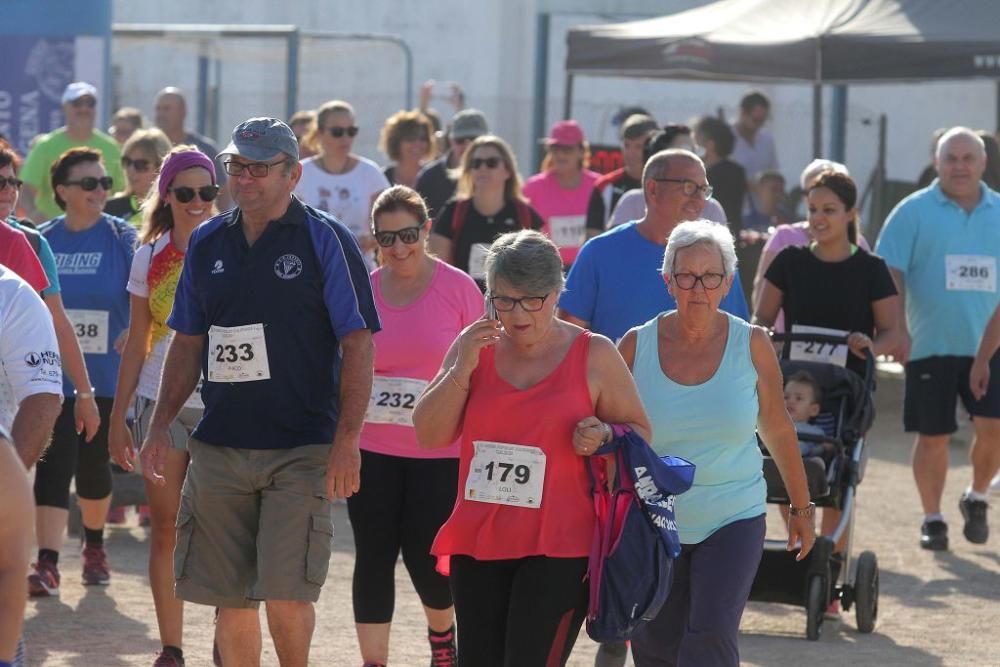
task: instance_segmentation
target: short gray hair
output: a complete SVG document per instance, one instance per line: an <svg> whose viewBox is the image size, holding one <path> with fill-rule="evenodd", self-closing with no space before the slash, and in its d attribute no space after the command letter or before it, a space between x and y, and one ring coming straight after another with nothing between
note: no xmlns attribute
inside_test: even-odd
<svg viewBox="0 0 1000 667"><path fill-rule="evenodd" d="M484 266L488 293L495 293L497 281L501 280L512 287L529 295L541 295L562 291L564 284L563 265L558 248L551 240L539 232L530 230L524 230L505 234L495 240L487 252Z"/></svg>
<svg viewBox="0 0 1000 667"><path fill-rule="evenodd" d="M799 184L803 191L808 190L811 183L821 174L828 171L838 173L849 176L849 172L845 164L825 159L818 158L811 161L804 169L801 174Z"/></svg>
<svg viewBox="0 0 1000 667"><path fill-rule="evenodd" d="M959 137L967 138L973 142L978 146L980 155L986 157L986 150L985 143L981 137L973 130L967 127L961 126L957 126L949 129L940 137L937 143L935 151L935 158L939 159L947 143L953 139Z"/></svg>
<svg viewBox="0 0 1000 667"><path fill-rule="evenodd" d="M723 263L726 277L734 275L737 265L737 259L734 240L727 226L704 219L681 222L673 230L668 239L661 272L665 276L673 277L676 255L680 250L697 245L713 246L719 250Z"/></svg>
<svg viewBox="0 0 1000 667"><path fill-rule="evenodd" d="M704 164L700 157L691 151L679 148L671 148L660 151L649 158L645 165L642 176L643 188L648 181L665 177L668 173L672 164L675 162L685 160L698 164L704 167Z"/></svg>

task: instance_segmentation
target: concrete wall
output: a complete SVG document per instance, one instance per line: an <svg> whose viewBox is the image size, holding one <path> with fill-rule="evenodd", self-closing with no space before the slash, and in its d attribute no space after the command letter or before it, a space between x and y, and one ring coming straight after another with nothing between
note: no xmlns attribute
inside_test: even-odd
<svg viewBox="0 0 1000 667"><path fill-rule="evenodd" d="M552 12L546 126L561 115L566 30L573 26L657 15L701 4L698 0L476 0L427 0L374 0L364 3L341 0L276 2L272 0L178 0L165 4L114 0L115 22L171 22L293 24L306 29L398 34L411 45L415 58L414 89L427 78L461 82L471 105L485 110L497 132L512 142L524 173L531 173L533 86L535 71L535 33L538 11ZM220 61L219 140L239 119L264 113L284 116L284 46L257 40L227 40L204 43L172 39L169 44L116 40L112 58L119 76L118 101L151 111L153 93L169 83L194 91L199 53ZM995 84L990 81L852 87L849 96L847 163L860 182L866 181L876 158L876 118L881 112L889 115L889 178L913 180L928 160L930 132L938 126L960 124L995 129ZM299 104L305 109L332 98L346 98L358 108L362 130L356 145L359 152L383 163L385 159L376 149L378 130L384 118L404 105L403 61L396 48L353 44L321 44L303 43ZM721 108L730 116L747 85L594 79L581 79L576 82L574 112L593 141L614 141L610 117L625 104L641 104L651 109L661 122L680 121ZM760 85L774 102L773 124L782 169L791 182L811 156L811 90L806 86ZM449 115L444 100L434 99L433 106Z"/></svg>

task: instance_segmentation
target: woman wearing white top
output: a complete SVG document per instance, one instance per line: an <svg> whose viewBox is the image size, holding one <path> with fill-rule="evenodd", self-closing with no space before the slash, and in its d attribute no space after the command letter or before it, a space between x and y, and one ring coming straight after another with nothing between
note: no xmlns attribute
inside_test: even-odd
<svg viewBox="0 0 1000 667"><path fill-rule="evenodd" d="M390 185L376 163L352 153L353 142L359 131L352 105L342 101L330 101L322 105L317 112L316 124L305 142L317 154L302 161L302 176L294 192L304 203L332 214L354 233L372 268L375 245L369 223L372 204L379 193Z"/></svg>

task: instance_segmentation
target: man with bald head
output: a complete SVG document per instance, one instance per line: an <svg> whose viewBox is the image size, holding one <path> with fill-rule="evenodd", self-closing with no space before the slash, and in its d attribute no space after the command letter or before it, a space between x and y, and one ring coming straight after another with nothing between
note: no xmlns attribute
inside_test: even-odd
<svg viewBox="0 0 1000 667"><path fill-rule="evenodd" d="M618 226L588 241L582 249L568 276L566 290L560 298L561 317L615 340L631 328L647 321L656 314L676 307L663 282L660 271L667 239L676 225L683 221L699 219L712 190L707 181L704 163L693 153L683 149L668 149L655 154L646 163L641 179L647 212L642 219ZM747 319L748 309L738 279L733 283L738 286L728 293L721 304L722 309Z"/></svg>
<svg viewBox="0 0 1000 667"><path fill-rule="evenodd" d="M903 319L904 343L896 356L906 363L904 430L916 433L912 459L913 472L924 513L920 542L924 549L941 550L948 549L948 529L940 508L948 465L948 447L951 434L957 430L956 403L959 398L973 421L975 433L970 454L974 477L959 501L966 539L980 545L988 540L986 493L1000 463L1000 357L992 358L990 383L984 395L974 395L970 385L970 370L981 334L998 303L997 272L1000 253L1000 196L980 181L986 166L985 144L973 130L957 126L944 133L936 146L935 165L938 175L931 185L907 197L890 213L876 247L890 267L906 311Z"/></svg>
<svg viewBox="0 0 1000 667"><path fill-rule="evenodd" d="M217 146L210 138L185 128L187 110L186 99L183 92L178 88L170 86L163 89L156 95L154 111L155 125L165 133L173 145L185 144L194 146L200 151L215 161L217 182L221 185L219 208L224 211L230 202L226 186L227 175L223 166L217 158L219 150Z"/></svg>

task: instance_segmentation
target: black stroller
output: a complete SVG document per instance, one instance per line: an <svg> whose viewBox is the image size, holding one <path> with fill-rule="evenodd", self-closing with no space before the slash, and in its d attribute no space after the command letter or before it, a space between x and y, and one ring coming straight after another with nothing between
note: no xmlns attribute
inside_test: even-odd
<svg viewBox="0 0 1000 667"><path fill-rule="evenodd" d="M854 509L857 487L863 479L867 461L865 434L875 419L872 395L875 359L868 352L864 379L844 367L819 362L782 360L781 365L785 377L801 370L808 371L822 387L821 415L832 425L827 436L800 434L800 440L828 443L834 447L830 456L803 458L811 498L818 508L831 507L844 512L833 535L818 538L810 554L800 562L795 560L795 552L785 551L785 540L765 539L763 556L750 594L750 600L803 606L807 612L806 637L810 640L818 640L827 607L837 599L845 612L854 607L858 632L872 633L878 613L879 573L876 554L865 550L855 560L851 557ZM763 471L767 482L767 503L788 505L789 499L775 463L765 452ZM800 342L817 346L845 345L847 337L810 334L774 334L774 341L786 341L786 357L790 342ZM845 532L848 536L843 556L834 554L834 546Z"/></svg>

